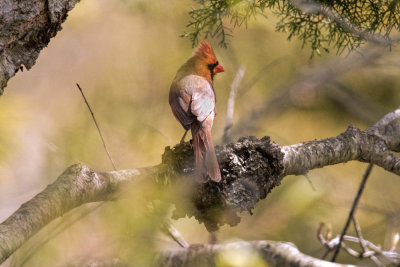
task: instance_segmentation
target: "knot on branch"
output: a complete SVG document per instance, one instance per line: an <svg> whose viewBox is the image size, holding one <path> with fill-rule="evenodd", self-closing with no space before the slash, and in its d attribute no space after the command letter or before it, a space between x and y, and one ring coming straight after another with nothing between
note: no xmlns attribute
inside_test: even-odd
<svg viewBox="0 0 400 267"><path fill-rule="evenodd" d="M349 149L352 150L354 155L358 155L357 159L364 162L370 162L379 155L386 152L390 150L384 138L372 130L362 131L355 126L351 124L346 130L346 131L338 136L337 139L348 143Z"/></svg>
<svg viewBox="0 0 400 267"><path fill-rule="evenodd" d="M395 130L399 128L395 121L393 123L381 126L375 126L363 131L354 126L350 126L345 132L339 136L347 137L349 141L349 146L358 151L354 154L359 161L375 164L393 173L400 174L400 161L392 152L398 151L398 140L395 140Z"/></svg>
<svg viewBox="0 0 400 267"><path fill-rule="evenodd" d="M165 167L158 177L159 181L168 182L174 187L185 185L184 193L174 201L175 207L174 218L189 217L194 216L199 222L203 222L209 231L214 231L224 224L235 225L241 221L238 213L245 211L251 212L257 202L265 198L272 188L280 184L283 170L282 160L284 155L280 150L278 145L271 141L269 137L258 139L254 137L242 137L238 142L216 147L216 152L220 167L222 178L221 182L217 183L210 181L206 183L197 183L194 178L194 157L192 148L189 143L176 145L173 149L167 146L161 160Z"/></svg>

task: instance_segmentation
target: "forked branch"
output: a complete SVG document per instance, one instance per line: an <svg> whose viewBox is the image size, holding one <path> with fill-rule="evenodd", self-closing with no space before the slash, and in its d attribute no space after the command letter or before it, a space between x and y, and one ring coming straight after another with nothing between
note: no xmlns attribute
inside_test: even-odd
<svg viewBox="0 0 400 267"><path fill-rule="evenodd" d="M251 212L257 202L266 197L273 187L277 186L287 174L303 174L313 169L354 160L372 163L400 176L400 161L392 152L400 151L400 109L388 114L373 126L363 131L351 126L344 132L333 138L280 147L265 137L260 140L254 137L241 138L237 142L216 148L223 179L221 183L210 182L199 185L187 176L193 175L193 153L190 144L179 144L172 149L167 147L160 165L144 169L123 170L108 172L96 172L83 165L72 165L52 184L32 199L24 204L19 209L0 225L0 264L33 235L50 222L68 211L85 203L108 200L118 196L114 194L129 184L135 184L135 190L139 190L145 184L153 184L159 187L176 188L189 185L190 190L181 190L187 193L174 198L176 209L174 217L193 216L203 223L211 232L224 224L236 225L240 220L239 214L244 211Z"/></svg>

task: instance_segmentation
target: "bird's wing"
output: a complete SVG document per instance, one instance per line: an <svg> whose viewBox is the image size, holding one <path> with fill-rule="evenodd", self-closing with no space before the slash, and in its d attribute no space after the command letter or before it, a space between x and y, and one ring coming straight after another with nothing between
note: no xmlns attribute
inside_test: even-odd
<svg viewBox="0 0 400 267"><path fill-rule="evenodd" d="M181 80L183 84L185 89L185 93L191 94L190 112L197 118L197 120L201 122L205 120L210 114L214 112L215 106L215 94L211 84L207 80L202 77L195 75L190 75Z"/></svg>
<svg viewBox="0 0 400 267"><path fill-rule="evenodd" d="M190 110L190 107L191 95L184 90L181 90L179 84L177 84L173 83L171 87L169 99L170 104L174 115L186 130L190 129L190 126L195 119L193 115Z"/></svg>

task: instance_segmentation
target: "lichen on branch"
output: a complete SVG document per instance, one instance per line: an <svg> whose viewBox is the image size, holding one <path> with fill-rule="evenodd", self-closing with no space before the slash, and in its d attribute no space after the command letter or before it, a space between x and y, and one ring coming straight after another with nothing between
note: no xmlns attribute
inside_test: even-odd
<svg viewBox="0 0 400 267"><path fill-rule="evenodd" d="M216 147L216 152L222 175L222 180L219 184L212 181L205 183L196 183L192 177L194 172L193 153L190 143L180 144L172 148L166 147L163 157L162 164L169 167L159 174L159 179L163 180L167 176L172 186L186 184L186 194L182 194L183 199L179 199L174 202L175 207L174 218L189 217L194 216L199 222L203 222L209 231L216 231L222 224L237 225L240 221L239 214L244 211L251 212L257 202L265 198L270 191L281 182L283 167L282 163L283 155L278 145L271 141L269 137L265 137L260 140L254 137L242 137L235 143Z"/></svg>
<svg viewBox="0 0 400 267"><path fill-rule="evenodd" d="M197 183L193 178L194 168L193 152L190 144L179 144L173 148L167 147L163 156L162 163L156 166L140 169L114 171L110 172L97 172L87 167L78 164L70 167L42 192L26 203L0 225L0 263L6 259L28 239L47 224L68 211L85 203L115 199L115 193L131 184L135 190L141 190L146 184L164 190L173 189L173 197L166 199L176 206L174 217L193 216L205 225L209 231L213 231L223 224L235 225L240 222L240 212L251 212L258 201L265 198L272 188L278 185L286 175L303 174L313 169L353 160L372 163L400 176L400 159L393 153L400 150L400 108L386 115L373 126L362 131L352 125L344 132L335 137L281 147L271 141L269 137L258 139L254 137L241 138L237 142L215 147L222 174L222 182Z"/></svg>

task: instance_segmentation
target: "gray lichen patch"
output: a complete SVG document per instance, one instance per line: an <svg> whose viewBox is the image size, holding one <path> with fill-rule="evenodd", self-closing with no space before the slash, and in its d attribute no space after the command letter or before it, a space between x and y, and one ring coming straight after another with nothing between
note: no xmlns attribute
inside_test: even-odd
<svg viewBox="0 0 400 267"><path fill-rule="evenodd" d="M179 187L186 186L185 193L175 198L174 203L176 208L173 218L190 217L194 216L199 222L203 222L209 231L214 231L224 224L234 226L240 222L240 213L246 211L251 212L257 202L265 198L272 188L280 184L282 177L283 167L282 163L283 155L278 145L271 141L269 137L258 139L254 137L243 137L236 143L216 147L216 152L222 175L222 181L218 183L211 181L204 183L197 183L194 174L194 157L190 143L180 144L172 148L167 147L162 157L163 170L159 173L158 183L170 183L172 187Z"/></svg>

